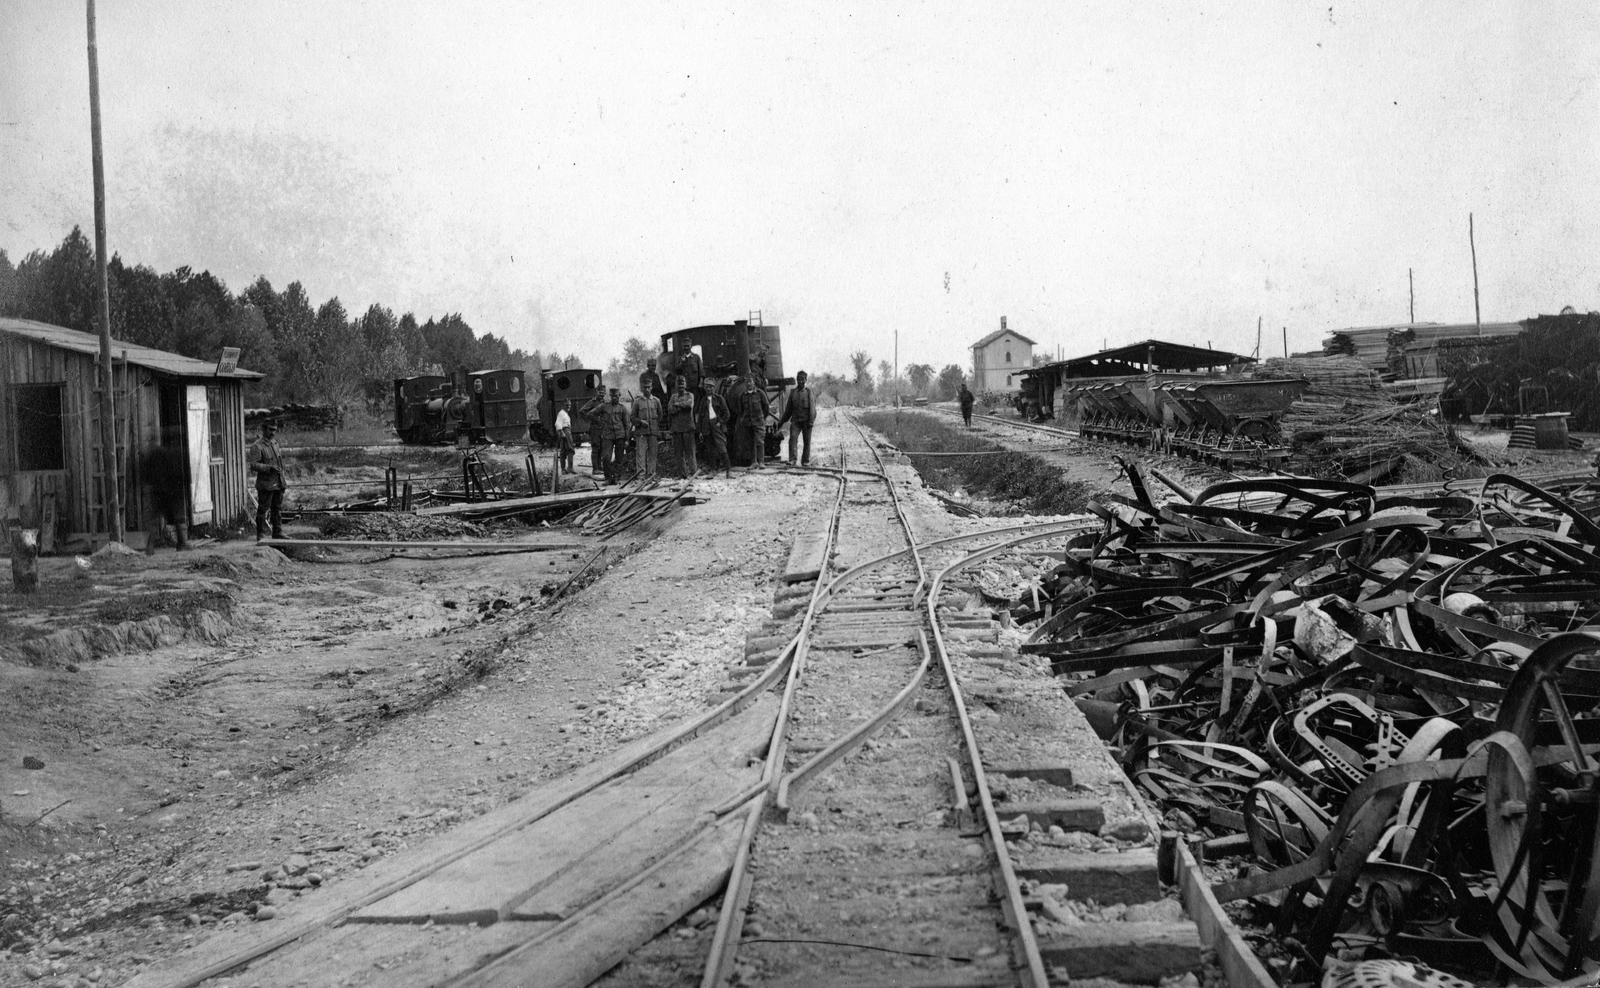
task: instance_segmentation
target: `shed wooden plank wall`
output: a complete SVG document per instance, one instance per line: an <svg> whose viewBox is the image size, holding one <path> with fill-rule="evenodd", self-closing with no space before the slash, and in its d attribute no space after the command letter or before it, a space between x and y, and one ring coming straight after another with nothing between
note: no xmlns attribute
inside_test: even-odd
<svg viewBox="0 0 1600 988"><path fill-rule="evenodd" d="M55 496L58 538L104 530L93 489L98 471L99 429L95 357L0 332L0 521L16 517L29 527L40 525L46 497ZM160 443L160 390L162 383L179 384L185 379L164 376L146 368L125 364L114 351L113 372L125 525L130 531L142 530L145 504L137 469L140 453ZM13 386L20 384L62 384L64 470L19 472L14 441L16 424ZM231 527L248 513L242 387L240 380L192 380L215 387L222 414L222 462L210 465L215 523Z"/></svg>

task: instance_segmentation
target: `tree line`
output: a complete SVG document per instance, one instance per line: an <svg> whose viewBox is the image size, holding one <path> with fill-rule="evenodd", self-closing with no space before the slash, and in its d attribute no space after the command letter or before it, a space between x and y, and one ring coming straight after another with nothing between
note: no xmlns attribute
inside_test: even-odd
<svg viewBox="0 0 1600 988"><path fill-rule="evenodd" d="M240 366L266 375L246 400L261 405L300 402L348 407L363 399L376 409L387 405L393 379L421 374L449 374L457 368L522 368L534 382L543 367L582 366L578 356L517 349L492 333L477 334L458 312L420 321L411 311L400 315L376 302L354 318L337 296L316 305L298 280L278 291L264 275L235 295L218 276L184 266L161 275L146 265L126 265L118 255L108 262L109 303L112 338L214 362L224 346L241 349ZM0 249L0 316L28 319L86 332L98 332L94 247L76 226L53 251L34 250L16 264Z"/></svg>
<svg viewBox="0 0 1600 988"><path fill-rule="evenodd" d="M163 274L145 265L127 265L118 254L107 263L112 338L213 362L227 346L241 349L240 366L265 376L248 394L247 402L265 406L294 402L350 407L362 400L375 412L387 407L394 379L424 374L451 374L457 367L521 369L526 373L530 400L536 396L540 369L585 366L578 354L517 349L492 333L478 334L457 312L420 320L375 302L354 317L337 296L315 304L299 280L278 291L264 275L236 294L216 275L184 266ZM34 250L16 264L0 249L0 316L27 319L91 333L98 332L94 249L79 227L75 227L53 251ZM852 373L812 372L809 383L817 393L841 404L865 404L907 395L952 400L966 378L960 366L950 364L936 374L932 364L907 364L898 377L890 362L879 360L875 379L872 358L863 350L850 354ZM635 336L604 367L607 384L630 389L659 348Z"/></svg>

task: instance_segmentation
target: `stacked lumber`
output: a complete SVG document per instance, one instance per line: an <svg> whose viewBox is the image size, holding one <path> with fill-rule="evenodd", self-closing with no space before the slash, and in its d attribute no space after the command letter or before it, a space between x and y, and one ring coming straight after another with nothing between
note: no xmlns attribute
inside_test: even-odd
<svg viewBox="0 0 1600 988"><path fill-rule="evenodd" d="M1463 324L1411 323L1338 330L1323 341L1323 352L1330 356L1353 357L1369 369L1404 378L1442 376L1438 361L1439 349L1462 340L1482 340L1513 337L1523 332L1523 323Z"/></svg>
<svg viewBox="0 0 1600 988"><path fill-rule="evenodd" d="M1384 384L1359 357L1333 356L1319 358L1267 359L1254 371L1258 376L1305 378L1311 385L1281 419L1282 433L1291 451L1290 467L1296 473L1326 479L1348 479L1363 483L1413 483L1482 475L1490 460L1438 419L1433 401L1409 402Z"/></svg>

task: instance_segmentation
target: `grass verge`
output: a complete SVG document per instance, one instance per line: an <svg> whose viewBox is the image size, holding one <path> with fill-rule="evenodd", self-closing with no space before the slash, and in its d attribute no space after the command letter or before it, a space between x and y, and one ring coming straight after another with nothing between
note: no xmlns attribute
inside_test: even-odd
<svg viewBox="0 0 1600 988"><path fill-rule="evenodd" d="M859 415L859 420L909 455L926 484L948 493L961 488L990 500L1013 504L1015 514L1067 515L1085 511L1087 502L1100 492L1085 482L1063 480L1059 469L1035 456L1009 450L955 428L928 414L913 412L872 411ZM972 456L918 456L934 452L942 454L968 453Z"/></svg>

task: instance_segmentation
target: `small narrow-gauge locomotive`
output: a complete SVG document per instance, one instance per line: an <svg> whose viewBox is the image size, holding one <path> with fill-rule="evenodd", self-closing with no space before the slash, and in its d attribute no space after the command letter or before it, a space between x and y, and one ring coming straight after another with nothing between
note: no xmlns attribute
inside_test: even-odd
<svg viewBox="0 0 1600 988"><path fill-rule="evenodd" d="M514 369L493 369L470 372L460 371L453 380L436 374L395 380L395 429L402 441L411 444L455 443L464 439L470 443L507 443L521 441L526 435L528 424L523 370Z"/></svg>
<svg viewBox="0 0 1600 988"><path fill-rule="evenodd" d="M569 369L546 369L541 372L541 391L538 401L536 419L528 424L531 437L548 444L555 442L555 416L563 401L571 401L570 416L574 444L582 444L588 435L589 423L581 411L592 399L605 393L600 369L573 368Z"/></svg>
<svg viewBox="0 0 1600 988"><path fill-rule="evenodd" d="M783 440L776 424L793 378L784 376L780 328L740 319L731 324L693 327L661 335L662 354L658 359L658 367L670 394L672 377L682 374L690 391L714 389L723 396L735 417L745 386L741 378L748 374L766 392L771 411L765 423L763 447L766 456L776 455ZM728 433L730 458L735 465L748 465L754 460L747 430L735 419Z"/></svg>

